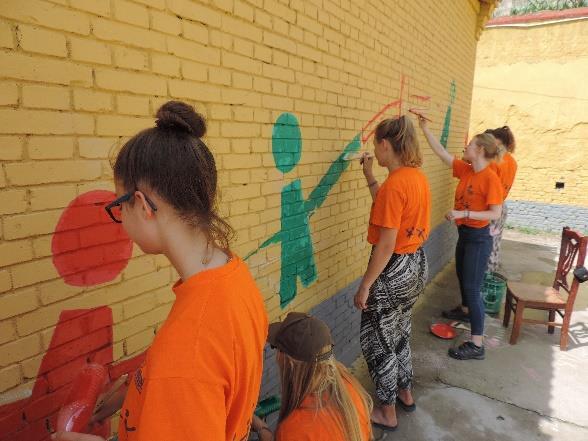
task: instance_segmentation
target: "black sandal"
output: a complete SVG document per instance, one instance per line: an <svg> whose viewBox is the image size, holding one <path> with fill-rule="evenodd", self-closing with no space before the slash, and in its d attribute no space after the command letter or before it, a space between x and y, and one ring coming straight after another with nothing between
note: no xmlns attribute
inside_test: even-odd
<svg viewBox="0 0 588 441"><path fill-rule="evenodd" d="M398 397L396 398L396 402L404 411L409 412L414 412L416 409L416 403L412 402L414 403L410 405L407 404Z"/></svg>
<svg viewBox="0 0 588 441"><path fill-rule="evenodd" d="M399 425L394 426L390 426L379 423L373 422L375 421L370 420L371 423L374 427L387 432L392 432L397 430L398 426Z"/></svg>

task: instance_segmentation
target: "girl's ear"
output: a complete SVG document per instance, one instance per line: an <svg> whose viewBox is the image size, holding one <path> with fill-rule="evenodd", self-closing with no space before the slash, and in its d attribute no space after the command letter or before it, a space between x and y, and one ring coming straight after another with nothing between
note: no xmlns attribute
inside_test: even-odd
<svg viewBox="0 0 588 441"><path fill-rule="evenodd" d="M136 203L140 204L143 214L144 212L145 217L149 219L153 218L153 211L142 192L137 190L134 194L135 199L135 203Z"/></svg>

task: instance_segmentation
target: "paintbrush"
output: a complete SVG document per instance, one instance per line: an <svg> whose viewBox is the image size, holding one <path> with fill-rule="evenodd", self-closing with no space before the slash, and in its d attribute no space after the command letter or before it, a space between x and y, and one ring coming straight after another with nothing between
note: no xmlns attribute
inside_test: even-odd
<svg viewBox="0 0 588 441"><path fill-rule="evenodd" d="M363 152L359 152L357 153L345 153L342 158L343 161L350 161L363 158ZM370 158L374 157L373 153L368 152L368 156L366 157Z"/></svg>
<svg viewBox="0 0 588 441"><path fill-rule="evenodd" d="M432 120L424 116L419 110L412 108L411 109L410 107L409 112L414 114L421 118L425 119L427 121L432 122Z"/></svg>

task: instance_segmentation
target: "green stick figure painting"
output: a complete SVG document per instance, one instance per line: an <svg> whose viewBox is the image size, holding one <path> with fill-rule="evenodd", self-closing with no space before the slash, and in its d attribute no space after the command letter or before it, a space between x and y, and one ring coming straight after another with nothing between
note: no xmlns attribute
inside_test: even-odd
<svg viewBox="0 0 588 441"><path fill-rule="evenodd" d="M447 147L448 139L449 135L451 120L452 106L455 101L456 93L456 84L453 79L450 86L450 101L446 113L442 132L440 142L446 149Z"/></svg>
<svg viewBox="0 0 588 441"><path fill-rule="evenodd" d="M297 293L297 279L300 278L302 286L307 287L316 280L318 274L314 258L313 247L309 219L316 209L322 205L328 194L343 172L349 165L349 161L344 160L346 154L357 152L361 148L360 135L357 135L345 148L339 156L330 166L315 188L305 201L302 191L301 180L298 179L283 187L281 194L281 229L248 255L245 260L258 251L272 244L281 242L280 306L283 308L293 300ZM294 169L300 160L302 149L302 141L300 127L297 119L293 114L284 113L279 116L274 125L272 133L272 152L276 166L284 175Z"/></svg>

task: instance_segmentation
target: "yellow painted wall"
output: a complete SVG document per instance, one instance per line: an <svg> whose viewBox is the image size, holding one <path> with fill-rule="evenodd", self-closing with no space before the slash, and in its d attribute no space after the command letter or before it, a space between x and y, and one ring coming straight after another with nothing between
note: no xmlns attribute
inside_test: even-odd
<svg viewBox="0 0 588 441"><path fill-rule="evenodd" d="M143 351L168 311L173 297L169 288L176 276L164 257L143 255L136 247L128 267L110 283L83 288L67 285L59 276L51 259L51 237L64 208L77 196L93 189L113 189L108 152L140 129L151 126L157 106L172 98L188 101L208 117L209 129L206 141L216 155L222 190L222 209L239 232L234 249L243 256L279 230L281 188L299 177L306 197L332 163L370 117L385 104L399 98L402 74L406 76L404 112L414 99L408 95L429 95L433 130L439 134L448 105L451 80L457 85L448 146L453 151L461 150L468 126L477 32L490 9L473 0L420 2L351 0L135 0L3 0L0 5L0 212L2 216L0 252L0 393L17 387L30 388L61 311L107 305L113 310L115 361ZM361 276L369 254L365 240L370 200L358 163L351 165L310 220L319 280L300 292L287 309L308 310ZM283 112L292 112L301 123L303 148L300 164L285 176L275 168L271 151L271 136L274 120ZM263 294L272 320L287 311L279 308L280 248L278 243L263 250L249 261ZM453 199L450 172L430 153L423 140L425 168L433 189L433 225L437 225Z"/></svg>
<svg viewBox="0 0 588 441"><path fill-rule="evenodd" d="M470 132L474 133L506 124L513 130L517 141L517 149L515 156L519 165L519 171L510 195L510 199L588 207L588 88L586 84L588 69L588 20L582 20L526 27L496 27L486 29L482 35L478 47ZM560 190L555 189L555 181L565 181L565 188Z"/></svg>

